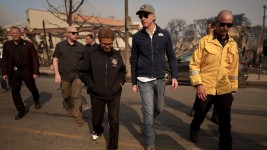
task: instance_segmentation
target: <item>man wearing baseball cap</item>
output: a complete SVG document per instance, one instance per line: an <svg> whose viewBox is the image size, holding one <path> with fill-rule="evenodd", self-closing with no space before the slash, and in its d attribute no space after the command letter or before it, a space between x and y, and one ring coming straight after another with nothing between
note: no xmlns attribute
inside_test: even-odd
<svg viewBox="0 0 267 150"><path fill-rule="evenodd" d="M135 92L140 91L142 102L142 108L144 124L144 133L146 141L146 150L155 150L155 134L153 124L154 124L154 120L163 110L164 102L165 80L164 78L165 74L164 70L165 62L165 53L167 57L169 65L171 69L172 81L172 89L176 89L178 87L177 76L177 66L176 57L172 45L171 39L169 33L165 30L161 29L155 22L156 19L155 10L151 5L147 4L143 4L140 8L136 13L139 17L143 26L143 29L136 33L133 37L132 43L131 56L130 60L131 66L132 89L134 93Z"/></svg>

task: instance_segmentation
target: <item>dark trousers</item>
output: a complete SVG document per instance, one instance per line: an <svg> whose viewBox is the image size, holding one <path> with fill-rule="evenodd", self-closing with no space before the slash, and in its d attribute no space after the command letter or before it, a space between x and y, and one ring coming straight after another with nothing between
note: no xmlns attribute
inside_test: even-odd
<svg viewBox="0 0 267 150"><path fill-rule="evenodd" d="M119 128L119 120L120 100L120 96L116 97L112 99L107 99L109 100L99 98L91 95L90 98L91 96L92 115L92 119L93 129L96 133L97 134L102 134L104 131L104 129L102 125L104 117L105 109L106 103L107 105L108 109L108 113L109 131L109 144L108 149L116 149L118 148Z"/></svg>
<svg viewBox="0 0 267 150"><path fill-rule="evenodd" d="M7 81L3 79L0 80L2 89L4 90L8 89L7 85Z"/></svg>
<svg viewBox="0 0 267 150"><path fill-rule="evenodd" d="M25 108L24 104L22 100L20 92L21 90L22 81L24 81L25 84L32 94L33 95L34 103L39 103L39 93L35 83L35 81L33 77L29 79L25 79L23 76L23 72L21 71L14 71L13 76L11 80L11 84L12 92L13 101L18 111L24 110Z"/></svg>
<svg viewBox="0 0 267 150"><path fill-rule="evenodd" d="M196 95L196 98L193 105L192 110L196 111L196 109L198 106L199 104L200 106L200 102L196 99L198 99ZM212 117L210 118L214 119L218 120L218 119L215 108L213 107ZM210 108L211 108L211 107L210 106ZM208 109L208 111L209 111L209 110Z"/></svg>
<svg viewBox="0 0 267 150"><path fill-rule="evenodd" d="M219 149L222 150L231 150L232 143L231 128L231 106L233 101L233 97L231 93L226 93L228 94L218 95L208 95L206 101L201 100L197 98L198 107L196 109L190 128L192 132L197 132L200 130L200 126L204 120L206 115L210 109L212 105L213 104L214 104L214 108L218 117L219 121L219 130L220 134L219 141Z"/></svg>
<svg viewBox="0 0 267 150"><path fill-rule="evenodd" d="M8 89L8 86L7 86L7 80L4 80L2 76L2 67L0 67L0 82L1 82L1 86L3 90ZM1 63L1 62L0 62ZM0 65L1 65L1 64Z"/></svg>

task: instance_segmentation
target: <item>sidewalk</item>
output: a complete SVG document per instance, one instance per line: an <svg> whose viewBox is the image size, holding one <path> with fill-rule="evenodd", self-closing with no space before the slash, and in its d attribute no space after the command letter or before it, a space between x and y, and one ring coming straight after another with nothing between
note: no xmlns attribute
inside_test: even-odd
<svg viewBox="0 0 267 150"><path fill-rule="evenodd" d="M265 73L261 73L259 77L259 74L252 72L253 73L249 73L249 76L247 80L245 81L241 81L240 84L241 86L239 87L258 87L267 88L267 74ZM40 75L43 76L49 76L53 77L54 76L54 72L50 70L50 67L40 67Z"/></svg>
<svg viewBox="0 0 267 150"><path fill-rule="evenodd" d="M248 78L247 80L242 83L244 83L248 86L245 87L258 87L267 88L267 74L265 73L261 73L260 75L255 73L249 73Z"/></svg>

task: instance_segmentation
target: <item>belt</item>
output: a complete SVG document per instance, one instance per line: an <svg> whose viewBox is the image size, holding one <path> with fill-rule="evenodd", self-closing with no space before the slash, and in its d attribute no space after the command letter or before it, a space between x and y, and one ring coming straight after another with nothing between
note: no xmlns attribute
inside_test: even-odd
<svg viewBox="0 0 267 150"><path fill-rule="evenodd" d="M15 70L13 71L18 71L23 70L15 66L13 69Z"/></svg>

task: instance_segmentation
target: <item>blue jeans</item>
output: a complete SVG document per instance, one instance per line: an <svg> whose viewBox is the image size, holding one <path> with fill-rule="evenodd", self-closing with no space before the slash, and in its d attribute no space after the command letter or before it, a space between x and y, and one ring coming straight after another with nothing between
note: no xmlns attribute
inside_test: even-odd
<svg viewBox="0 0 267 150"><path fill-rule="evenodd" d="M163 110L164 102L165 84L165 80L163 79L156 79L156 80L145 82L138 81L138 86L140 93L142 101L143 120L144 124L144 132L147 146L148 145L155 146L155 141L154 143L155 138L154 125L154 118L158 116Z"/></svg>

